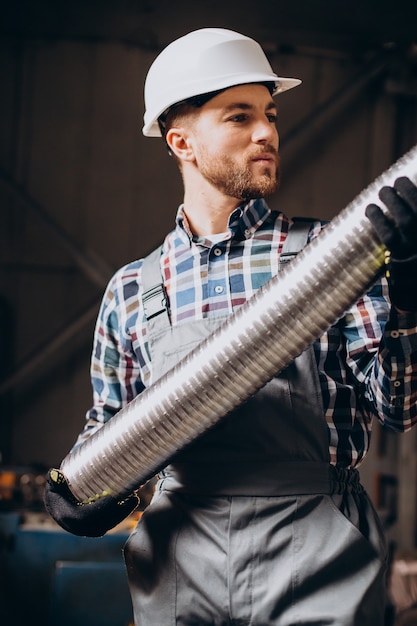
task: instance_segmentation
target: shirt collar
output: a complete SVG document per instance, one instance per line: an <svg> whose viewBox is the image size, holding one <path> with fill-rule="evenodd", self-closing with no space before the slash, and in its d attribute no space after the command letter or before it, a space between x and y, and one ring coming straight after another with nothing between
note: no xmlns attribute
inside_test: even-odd
<svg viewBox="0 0 417 626"><path fill-rule="evenodd" d="M249 239L254 233L267 219L271 213L271 211L264 199L253 199L243 203L229 215L228 226L232 238L243 239ZM180 205L176 217L177 231L183 240L185 237L191 246L194 237L184 211L183 205Z"/></svg>

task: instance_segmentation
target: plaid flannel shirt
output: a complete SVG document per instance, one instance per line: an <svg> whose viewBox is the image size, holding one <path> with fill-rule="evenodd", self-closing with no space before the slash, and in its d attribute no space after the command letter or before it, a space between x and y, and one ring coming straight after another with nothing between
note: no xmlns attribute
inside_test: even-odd
<svg viewBox="0 0 417 626"><path fill-rule="evenodd" d="M382 279L346 313L344 317L314 344L329 441L330 462L346 468L359 465L368 450L373 416L395 431L407 431L417 420L417 314L398 314L390 308L386 280ZM228 231L221 240L213 244L208 238L192 236L181 206L178 210L175 229L165 237L161 259L161 269L170 305L172 325L181 324L211 316L226 316L235 311L278 271L280 253L288 232L290 221L283 213L271 211L263 200L251 200L234 211L229 218ZM85 428L77 440L76 446L97 429L150 384L151 366L146 323L141 298L141 259L123 267L113 276L104 295L96 326L91 371L95 405L88 411ZM311 223L310 240L318 235L324 226L321 221Z"/></svg>

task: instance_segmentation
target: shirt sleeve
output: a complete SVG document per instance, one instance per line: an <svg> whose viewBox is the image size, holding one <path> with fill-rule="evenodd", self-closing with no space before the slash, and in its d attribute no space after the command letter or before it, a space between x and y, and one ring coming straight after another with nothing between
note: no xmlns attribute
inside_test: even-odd
<svg viewBox="0 0 417 626"><path fill-rule="evenodd" d="M347 363L359 384L372 413L386 426L398 432L407 431L417 422L417 313L399 314L390 307L385 279L381 279L366 296L362 298L346 317L346 325L344 331L347 341Z"/></svg>
<svg viewBox="0 0 417 626"><path fill-rule="evenodd" d="M133 348L131 338L128 331L129 303L125 300L127 288L123 281L122 269L110 281L103 298L96 323L91 362L91 380L93 392L93 407L87 412L85 427L77 439L74 448L88 438L144 389L139 361Z"/></svg>

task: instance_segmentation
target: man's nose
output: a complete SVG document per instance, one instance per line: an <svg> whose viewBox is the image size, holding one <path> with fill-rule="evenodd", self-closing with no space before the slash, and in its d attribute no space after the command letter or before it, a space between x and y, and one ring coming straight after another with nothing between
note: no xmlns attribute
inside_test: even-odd
<svg viewBox="0 0 417 626"><path fill-rule="evenodd" d="M275 125L266 119L264 120L258 120L255 125L253 130L252 139L254 143L272 143L274 146L277 142L278 138L278 133Z"/></svg>

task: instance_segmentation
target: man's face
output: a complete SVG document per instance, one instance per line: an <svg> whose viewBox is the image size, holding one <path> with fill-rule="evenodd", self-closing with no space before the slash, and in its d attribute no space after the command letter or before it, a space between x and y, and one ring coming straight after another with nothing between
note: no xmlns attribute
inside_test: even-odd
<svg viewBox="0 0 417 626"><path fill-rule="evenodd" d="M279 181L278 133L276 127L277 108L266 87L257 84L233 87L214 97L202 107L193 124L194 149L197 166L201 175L215 187L228 196L239 199L259 198L269 195L277 189Z"/></svg>

